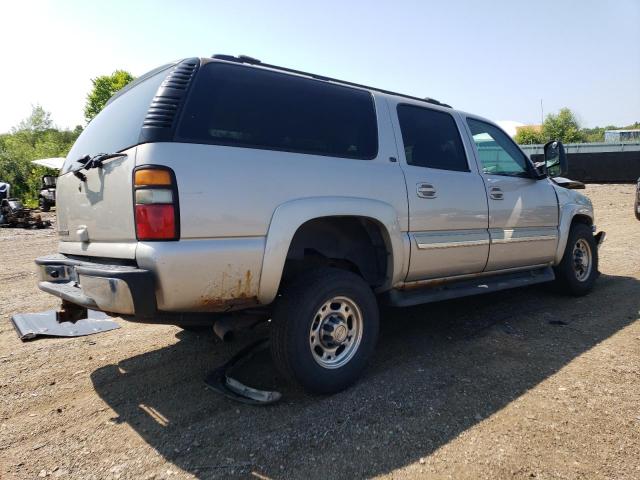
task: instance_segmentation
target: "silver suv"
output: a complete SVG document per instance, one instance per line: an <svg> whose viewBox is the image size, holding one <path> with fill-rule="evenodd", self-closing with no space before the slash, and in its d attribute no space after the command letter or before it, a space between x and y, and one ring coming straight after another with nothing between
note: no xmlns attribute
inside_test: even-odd
<svg viewBox="0 0 640 480"><path fill-rule="evenodd" d="M38 259L41 289L63 299L64 309L93 308L133 321L175 324L187 328L252 314L271 319L271 349L278 368L310 391L328 393L345 388L359 376L372 353L378 336L379 304L406 306L550 281L571 295L589 293L597 276L598 257L592 205L586 197L559 185L552 179L567 170L563 146L555 141L545 147L545 161L534 165L506 133L487 119L457 111L435 100L418 98L262 63L252 58L217 55L212 58L191 58L155 69L115 95L74 144L57 183L59 254Z"/></svg>

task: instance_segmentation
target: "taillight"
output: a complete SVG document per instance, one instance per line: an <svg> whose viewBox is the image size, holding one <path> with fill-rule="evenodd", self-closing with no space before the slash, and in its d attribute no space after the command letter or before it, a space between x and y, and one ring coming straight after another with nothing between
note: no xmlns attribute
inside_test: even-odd
<svg viewBox="0 0 640 480"><path fill-rule="evenodd" d="M147 166L134 170L134 191L136 231L137 239L146 241L161 240L179 240L179 217L177 187L173 171L166 167Z"/></svg>

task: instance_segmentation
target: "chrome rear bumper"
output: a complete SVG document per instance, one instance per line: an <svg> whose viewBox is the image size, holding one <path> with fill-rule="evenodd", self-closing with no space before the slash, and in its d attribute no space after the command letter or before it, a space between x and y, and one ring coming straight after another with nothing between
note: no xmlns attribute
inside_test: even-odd
<svg viewBox="0 0 640 480"><path fill-rule="evenodd" d="M153 316L156 312L155 284L152 272L128 265L115 265L90 262L57 254L36 259L40 277L39 288L44 291L62 299L86 308L112 313L142 317Z"/></svg>

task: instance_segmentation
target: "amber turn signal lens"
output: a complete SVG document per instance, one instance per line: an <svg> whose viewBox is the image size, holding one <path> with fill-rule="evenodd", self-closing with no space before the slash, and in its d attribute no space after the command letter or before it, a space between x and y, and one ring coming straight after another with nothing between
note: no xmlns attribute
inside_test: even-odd
<svg viewBox="0 0 640 480"><path fill-rule="evenodd" d="M137 186L168 185L172 184L171 176L169 172L170 171L158 169L143 169L135 171L134 184Z"/></svg>

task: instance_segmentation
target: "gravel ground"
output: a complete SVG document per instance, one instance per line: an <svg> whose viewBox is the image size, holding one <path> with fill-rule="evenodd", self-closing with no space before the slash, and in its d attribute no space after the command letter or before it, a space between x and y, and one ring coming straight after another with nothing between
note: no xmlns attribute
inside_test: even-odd
<svg viewBox="0 0 640 480"><path fill-rule="evenodd" d="M260 331L225 345L209 335L188 333L171 326L138 325L121 321L121 330L76 339L43 339L21 344L8 320L11 313L43 310L58 305L55 299L37 290L32 258L56 251L55 231L0 230L0 478L257 478L380 478L639 479L640 473L640 224L632 214L633 187L628 185L592 185L586 191L596 206L597 225L609 234L601 252L601 276L592 295L577 299L558 296L538 287L407 309L384 311L380 342L372 364L359 384L333 397L312 397L278 379L267 356L246 367L243 376L249 380L278 386L285 399L274 407L254 407L233 403L204 388L203 379L209 369L227 359Z"/></svg>

